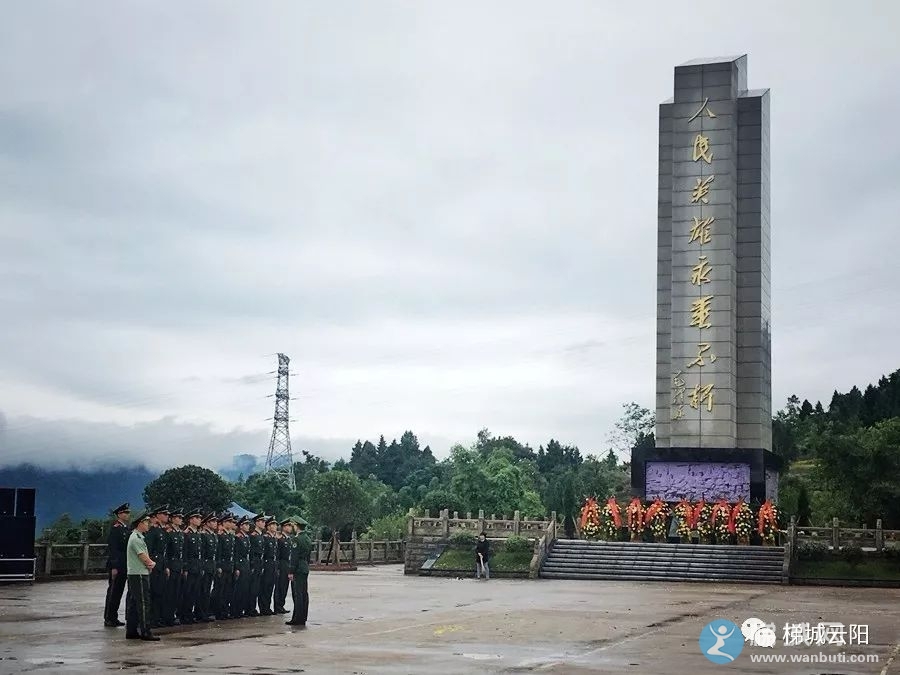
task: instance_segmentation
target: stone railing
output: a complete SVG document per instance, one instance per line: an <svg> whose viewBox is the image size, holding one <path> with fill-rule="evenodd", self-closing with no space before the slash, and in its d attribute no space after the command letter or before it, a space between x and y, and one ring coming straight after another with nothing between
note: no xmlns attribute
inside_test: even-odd
<svg viewBox="0 0 900 675"><path fill-rule="evenodd" d="M534 554L530 564L529 579L537 579L544 561L549 553L557 537L557 513L553 512L544 532L542 537L536 541Z"/></svg>
<svg viewBox="0 0 900 675"><path fill-rule="evenodd" d="M549 521L545 519L532 519L522 518L519 511L515 511L511 519L497 518L495 513L487 517L482 509L475 518L471 512L461 518L458 512L454 512L451 518L449 511L445 509L433 518L427 513L423 516L418 515L414 509L409 509L407 537L439 537L448 538L457 531L469 531L479 534L483 531L489 539L499 539L511 536L522 536L530 538L539 538L543 536Z"/></svg>
<svg viewBox="0 0 900 675"><path fill-rule="evenodd" d="M522 518L519 511L514 512L511 519L497 518L495 513L487 517L482 509L474 518L472 513L467 513L462 519L457 511L451 516L448 510L443 510L434 518L429 514L419 515L414 509L410 509L408 516L404 573L409 574L417 574L428 557L433 554L439 546L447 544L455 532L467 531L477 535L484 531L488 539L501 541L513 536L521 536L534 541L537 548L540 541L544 541L546 556L547 533L551 523L555 523L555 512L550 520L544 518L538 519ZM556 528L554 524L552 530L554 539Z"/></svg>
<svg viewBox="0 0 900 675"><path fill-rule="evenodd" d="M42 580L79 577L91 577L106 574L106 544L35 544L36 565L36 578ZM404 541L364 541L355 539L340 542L340 561L358 564L403 564L406 545ZM317 540L313 541L312 553L310 559L310 563L320 563L328 558L330 540Z"/></svg>
<svg viewBox="0 0 900 675"><path fill-rule="evenodd" d="M865 550L883 553L886 546L900 546L900 530L889 530L883 529L881 519L876 520L875 528L844 528L840 527L839 519L834 518L830 527L800 527L796 523L793 516L787 531L787 540L795 557L798 543L819 542L827 545L829 549L836 551L849 544L854 544Z"/></svg>

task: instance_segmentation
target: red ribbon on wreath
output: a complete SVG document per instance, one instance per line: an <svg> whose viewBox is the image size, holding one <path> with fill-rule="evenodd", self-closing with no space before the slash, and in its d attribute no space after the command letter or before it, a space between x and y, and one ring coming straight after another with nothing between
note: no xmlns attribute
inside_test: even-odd
<svg viewBox="0 0 900 675"><path fill-rule="evenodd" d="M692 516L693 523L692 527L699 523L704 509L706 505L705 500L701 498L694 508Z"/></svg>
<svg viewBox="0 0 900 675"><path fill-rule="evenodd" d="M628 525L629 529L634 530L639 528L643 521L643 509L639 498L634 497L627 508Z"/></svg>
<svg viewBox="0 0 900 675"><path fill-rule="evenodd" d="M776 527L777 520L774 509L774 505L770 500L766 500L760 507L758 515L758 534L763 535L767 522L774 528Z"/></svg>
<svg viewBox="0 0 900 675"><path fill-rule="evenodd" d="M619 506L615 498L616 497L610 497L607 502L607 507L611 515L616 528L620 528L622 524L620 511Z"/></svg>
<svg viewBox="0 0 900 675"><path fill-rule="evenodd" d="M695 520L693 507L684 498L675 506L675 513L677 513L681 519L685 521L688 529L693 529Z"/></svg>
<svg viewBox="0 0 900 675"><path fill-rule="evenodd" d="M594 497L591 497L586 500L585 504L582 509L580 526L583 530L589 519L590 515L592 511L596 510L597 503Z"/></svg>
<svg viewBox="0 0 900 675"><path fill-rule="evenodd" d="M664 506L663 502L658 498L647 508L647 509L644 515L644 523L649 525L652 521L660 512Z"/></svg>
<svg viewBox="0 0 900 675"><path fill-rule="evenodd" d="M710 522L715 526L717 519L718 514L721 513L726 518L728 518L730 511L727 501L721 498L714 506L710 518Z"/></svg>
<svg viewBox="0 0 900 675"><path fill-rule="evenodd" d="M728 519L727 528L728 533L735 533L736 529L736 521L741 511L743 506L743 501L741 497L731 511Z"/></svg>

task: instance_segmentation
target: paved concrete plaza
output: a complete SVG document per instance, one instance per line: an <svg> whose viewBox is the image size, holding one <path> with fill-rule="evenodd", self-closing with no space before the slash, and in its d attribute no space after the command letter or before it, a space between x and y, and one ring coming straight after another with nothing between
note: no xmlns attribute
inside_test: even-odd
<svg viewBox="0 0 900 675"><path fill-rule="evenodd" d="M159 644L124 640L124 630L101 627L105 581L79 581L0 586L0 672L98 672L123 669L130 672L311 673L504 673L547 672L574 673L900 673L900 590L656 583L499 580L489 581L404 577L398 565L340 574L312 573L311 624L304 630L291 630L278 616L164 630ZM870 646L847 648L847 652L878 654L879 664L752 664L749 654L839 653L839 647L788 648L780 645L783 624L822 621L870 625ZM773 650L746 646L735 662L723 667L708 662L697 649L700 629L717 616L737 622L754 616L778 626L779 646Z"/></svg>

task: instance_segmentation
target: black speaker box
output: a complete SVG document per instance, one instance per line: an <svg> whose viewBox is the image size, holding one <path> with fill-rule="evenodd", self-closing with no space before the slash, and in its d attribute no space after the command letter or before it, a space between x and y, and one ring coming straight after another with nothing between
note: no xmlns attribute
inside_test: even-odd
<svg viewBox="0 0 900 675"><path fill-rule="evenodd" d="M32 517L0 516L0 558L34 558L34 543L36 519Z"/></svg>
<svg viewBox="0 0 900 675"><path fill-rule="evenodd" d="M35 488L16 488L16 506L15 515L19 517L35 517Z"/></svg>
<svg viewBox="0 0 900 675"><path fill-rule="evenodd" d="M0 516L11 516L15 515L16 488L0 488Z"/></svg>

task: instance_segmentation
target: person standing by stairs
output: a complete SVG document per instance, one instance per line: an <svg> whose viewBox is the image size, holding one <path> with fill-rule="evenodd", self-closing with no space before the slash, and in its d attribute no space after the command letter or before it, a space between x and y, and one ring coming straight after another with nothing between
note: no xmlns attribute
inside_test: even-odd
<svg viewBox="0 0 900 675"><path fill-rule="evenodd" d="M481 578L482 572L486 580L490 580L489 560L491 556L490 546L485 533L481 532L478 539L475 550L476 564L476 578Z"/></svg>

